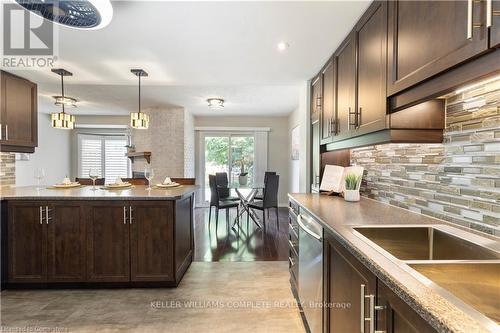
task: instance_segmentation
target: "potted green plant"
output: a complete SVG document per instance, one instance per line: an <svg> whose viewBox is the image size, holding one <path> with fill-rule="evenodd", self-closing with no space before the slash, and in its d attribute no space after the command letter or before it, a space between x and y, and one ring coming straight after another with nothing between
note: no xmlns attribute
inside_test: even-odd
<svg viewBox="0 0 500 333"><path fill-rule="evenodd" d="M347 174L345 178L345 183L344 198L346 201L355 202L360 200L360 197L359 188L361 180L361 176L357 176L354 174Z"/></svg>
<svg viewBox="0 0 500 333"><path fill-rule="evenodd" d="M248 177L248 172L245 172L244 159L241 159L240 162L241 168L240 166L239 183L242 186L247 185Z"/></svg>

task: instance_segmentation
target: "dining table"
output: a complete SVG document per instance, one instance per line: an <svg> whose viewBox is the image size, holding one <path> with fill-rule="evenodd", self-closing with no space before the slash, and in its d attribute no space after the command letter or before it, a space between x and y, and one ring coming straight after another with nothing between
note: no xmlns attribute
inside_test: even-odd
<svg viewBox="0 0 500 333"><path fill-rule="evenodd" d="M264 189L264 184L254 184L244 185L236 184L232 184L227 187L231 190L234 191L240 200L239 214L234 220L232 227L234 229L235 226L244 213L246 212L251 219L258 228L262 228L259 217L254 210L249 207L249 204L255 201L255 197L258 193Z"/></svg>

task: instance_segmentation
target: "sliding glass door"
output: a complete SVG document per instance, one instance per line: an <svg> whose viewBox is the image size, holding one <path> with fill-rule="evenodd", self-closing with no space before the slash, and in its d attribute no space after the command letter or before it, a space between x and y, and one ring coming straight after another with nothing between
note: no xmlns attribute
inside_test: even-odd
<svg viewBox="0 0 500 333"><path fill-rule="evenodd" d="M237 185L240 181L240 175L247 175L247 185L253 184L255 172L254 169L255 143L255 139L253 134L217 133L201 133L202 147L202 157L203 184L202 188L204 193L205 202L210 202L210 193L208 175L223 172L228 173L229 185Z"/></svg>

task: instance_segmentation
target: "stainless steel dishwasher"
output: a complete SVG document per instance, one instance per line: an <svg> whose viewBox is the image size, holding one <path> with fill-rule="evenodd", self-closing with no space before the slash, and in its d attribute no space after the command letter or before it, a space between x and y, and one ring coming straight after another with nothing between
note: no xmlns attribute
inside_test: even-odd
<svg viewBox="0 0 500 333"><path fill-rule="evenodd" d="M322 333L322 327L323 274L323 234L321 225L305 212L302 209L297 219L299 226L299 286L298 288L299 298L305 317L311 333Z"/></svg>

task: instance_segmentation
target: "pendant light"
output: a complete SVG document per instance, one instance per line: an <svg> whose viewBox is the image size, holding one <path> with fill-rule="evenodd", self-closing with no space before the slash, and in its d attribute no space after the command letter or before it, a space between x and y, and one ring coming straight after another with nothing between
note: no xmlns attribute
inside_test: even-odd
<svg viewBox="0 0 500 333"><path fill-rule="evenodd" d="M141 77L147 77L148 73L141 69L131 69L131 72L138 77L139 83L138 88L138 112L134 112L130 114L130 126L135 129L148 129L149 125L149 116L141 111Z"/></svg>
<svg viewBox="0 0 500 333"><path fill-rule="evenodd" d="M63 69L52 69L52 72L61 76L61 96L52 96L56 100L55 105L62 106L62 112L56 113L51 113L51 122L53 128L66 129L74 129L75 121L75 116L65 113L65 107L68 106L76 107L76 99L69 97L65 97L64 86L64 77L73 75L72 73Z"/></svg>

